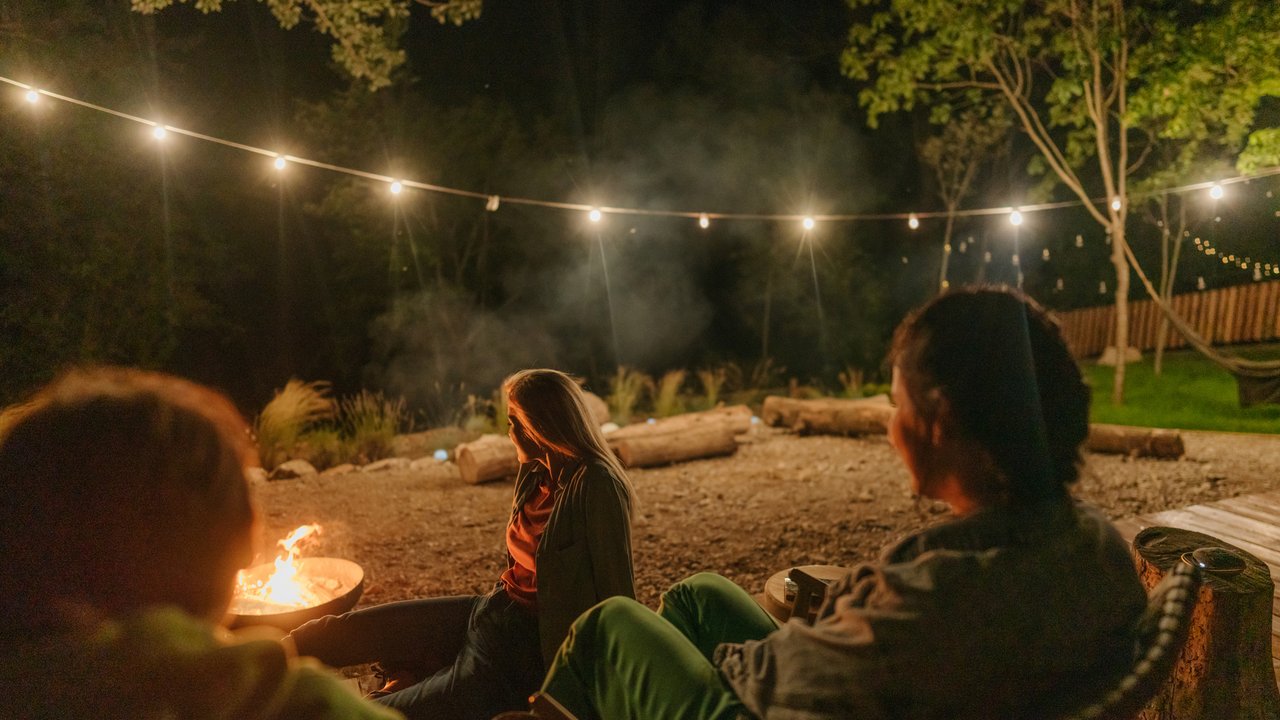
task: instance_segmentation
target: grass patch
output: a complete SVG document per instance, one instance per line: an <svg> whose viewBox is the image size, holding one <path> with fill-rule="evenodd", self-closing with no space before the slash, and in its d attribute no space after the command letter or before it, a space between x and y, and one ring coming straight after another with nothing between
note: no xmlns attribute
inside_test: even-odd
<svg viewBox="0 0 1280 720"><path fill-rule="evenodd" d="M255 423L255 433L262 465L269 470L291 457L304 433L319 423L332 418L337 406L329 396L329 384L321 382L306 383L292 378L272 399L261 412Z"/></svg>
<svg viewBox="0 0 1280 720"><path fill-rule="evenodd" d="M1114 368L1099 366L1087 360L1081 367L1093 390L1091 418L1093 422L1178 429L1266 433L1280 433L1280 405L1262 405L1246 408L1239 407L1235 378L1194 350L1165 353L1163 374L1158 377L1153 374L1150 353L1140 361L1126 366L1125 405L1113 406L1110 400ZM1280 344L1231 349L1230 352L1258 359L1280 357Z"/></svg>
<svg viewBox="0 0 1280 720"><path fill-rule="evenodd" d="M678 414L684 411L684 405L680 396L680 390L684 383L687 374L685 370L678 369L670 371L663 375L657 384L653 397L654 412L657 417L667 417Z"/></svg>

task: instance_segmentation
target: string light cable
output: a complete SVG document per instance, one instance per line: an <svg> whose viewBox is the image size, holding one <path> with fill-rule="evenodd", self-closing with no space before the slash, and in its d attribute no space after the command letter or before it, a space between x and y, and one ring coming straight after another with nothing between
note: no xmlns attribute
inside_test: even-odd
<svg viewBox="0 0 1280 720"><path fill-rule="evenodd" d="M271 158L276 170L283 170L289 163L387 184L394 194L405 188L482 200L489 211L496 211L502 203L588 213L596 223L602 215L624 215L692 219L705 229L715 220L758 220L802 223L808 231L817 223L863 221L906 221L915 230L924 219L961 218L1006 215L1013 225L1021 225L1026 214L1083 206L1081 199L1012 206L976 208L962 210L873 213L827 213L710 212L701 210L657 209L601 205L486 193L392 176L334 164L242 143L163 123L69 96L0 75L0 82L19 88L30 105L45 97L150 127L158 140L171 133ZM1131 194L1133 198L1152 197L1164 194L1210 190L1216 199L1222 195L1222 186L1280 174L1280 166L1273 166L1251 174ZM1093 199L1102 204L1106 199Z"/></svg>

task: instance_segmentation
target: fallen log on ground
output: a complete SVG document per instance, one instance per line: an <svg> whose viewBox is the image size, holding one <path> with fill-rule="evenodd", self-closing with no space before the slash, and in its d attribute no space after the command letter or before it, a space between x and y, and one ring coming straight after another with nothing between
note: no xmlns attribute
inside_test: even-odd
<svg viewBox="0 0 1280 720"><path fill-rule="evenodd" d="M1152 457L1164 459L1176 459L1185 454L1185 447L1180 434L1176 431L1170 430L1100 424L1091 424L1086 445L1086 449L1092 452L1104 453L1125 454L1135 457Z"/></svg>
<svg viewBox="0 0 1280 720"><path fill-rule="evenodd" d="M610 412L607 403L601 398L593 393L588 391L583 391L584 399L588 410L597 425L602 425L610 421Z"/></svg>
<svg viewBox="0 0 1280 720"><path fill-rule="evenodd" d="M1158 583L1175 563L1183 562L1182 555L1205 548L1223 548L1243 561L1243 567L1230 572L1204 570L1198 599L1191 618L1189 635L1170 679L1139 717L1143 720L1205 719L1222 720L1257 720L1280 717L1280 701L1271 658L1273 583L1268 566L1251 554L1206 534L1169 527L1151 527L1139 532L1132 543L1139 574L1148 591ZM1209 565L1224 568L1229 564L1211 554L1206 557Z"/></svg>
<svg viewBox="0 0 1280 720"><path fill-rule="evenodd" d="M697 459L730 455L736 453L738 445L732 427L727 424L714 422L681 426L653 424L641 424L627 428L632 431L623 437L616 437L620 431L608 435L609 443L627 468L650 467Z"/></svg>
<svg viewBox="0 0 1280 720"><path fill-rule="evenodd" d="M777 396L770 396L765 399L761 417L769 426L784 427L805 434L861 435L886 433L893 409L884 396L852 400L848 399L826 398L804 400Z"/></svg>
<svg viewBox="0 0 1280 720"><path fill-rule="evenodd" d="M636 423L616 430L606 436L610 442L631 437L650 437L656 434L682 432L709 427L724 427L733 435L745 433L750 429L752 412L747 405L735 405L703 411L686 413L657 420L653 423Z"/></svg>
<svg viewBox="0 0 1280 720"><path fill-rule="evenodd" d="M520 468L516 448L507 436L499 435L485 435L475 441L458 445L455 450L455 461L462 479L469 484L476 484L515 476Z"/></svg>

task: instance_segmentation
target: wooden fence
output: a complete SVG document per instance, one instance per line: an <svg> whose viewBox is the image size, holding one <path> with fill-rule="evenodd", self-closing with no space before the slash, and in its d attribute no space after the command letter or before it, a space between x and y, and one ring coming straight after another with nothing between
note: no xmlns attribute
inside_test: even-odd
<svg viewBox="0 0 1280 720"><path fill-rule="evenodd" d="M1275 340L1280 339L1280 281L1267 281L1172 296L1173 309L1202 336L1214 344L1229 344ZM1076 357L1097 356L1114 341L1114 304L1057 313L1068 343ZM1129 345L1144 351L1153 350L1162 313L1150 299L1129 303ZM1170 326L1167 348L1187 347L1187 341Z"/></svg>

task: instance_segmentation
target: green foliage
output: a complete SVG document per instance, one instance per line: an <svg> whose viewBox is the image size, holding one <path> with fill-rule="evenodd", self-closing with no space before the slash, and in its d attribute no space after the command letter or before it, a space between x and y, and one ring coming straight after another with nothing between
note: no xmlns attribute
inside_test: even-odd
<svg viewBox="0 0 1280 720"><path fill-rule="evenodd" d="M348 460L365 463L385 457L390 454L393 438L407 426L407 416L403 399L388 400L381 392L375 393L363 390L359 394L342 399L339 403L339 418L343 438L347 445Z"/></svg>
<svg viewBox="0 0 1280 720"><path fill-rule="evenodd" d="M282 28L289 29L295 27L305 18L320 32L332 39L331 51L334 60L358 80L363 80L373 90L391 85L393 72L404 63L406 56L400 45L400 38L407 24L410 8L416 3L411 0L259 0L267 5ZM433 0L422 4L430 6L430 13L438 22L458 25L481 16L482 0ZM130 0L132 9L137 12L147 14L155 13L174 4L175 0ZM176 0L179 4L193 3L199 11L206 13L221 11L224 0Z"/></svg>
<svg viewBox="0 0 1280 720"><path fill-rule="evenodd" d="M848 398L857 398L863 395L862 390L864 383L864 372L861 368L857 368L852 366L846 366L846 369L838 374L838 378L841 388L840 396Z"/></svg>
<svg viewBox="0 0 1280 720"><path fill-rule="evenodd" d="M1263 405L1247 408L1239 407L1235 379L1195 351L1178 351L1165 354L1162 376L1156 376L1148 359L1130 365L1128 371L1126 401L1122 407L1113 405L1103 390L1111 384L1112 368L1089 363L1082 368L1094 393L1090 417L1094 422L1151 427L1240 432L1280 433L1280 405ZM1280 345L1247 348L1243 354L1260 357L1275 357Z"/></svg>
<svg viewBox="0 0 1280 720"><path fill-rule="evenodd" d="M668 417L684 411L684 406L680 396L680 392L688 373L684 369L670 370L662 376L657 384L653 399L654 412L657 417Z"/></svg>
<svg viewBox="0 0 1280 720"><path fill-rule="evenodd" d="M696 371L697 376L703 390L701 405L706 409L715 408L719 401L721 392L729 375L725 366L714 368L707 368Z"/></svg>
<svg viewBox="0 0 1280 720"><path fill-rule="evenodd" d="M652 378L640 371L620 366L611 381L609 396L606 399L612 413L613 420L620 425L625 425L631 422L634 416L636 408L642 396L647 392L652 392L654 384Z"/></svg>
<svg viewBox="0 0 1280 720"><path fill-rule="evenodd" d="M306 383L296 379L290 379L283 389L279 390L263 409L256 419L254 428L262 466L269 470L293 456L295 449L305 432L319 423L333 418L337 406L329 396L329 384L322 382Z"/></svg>

